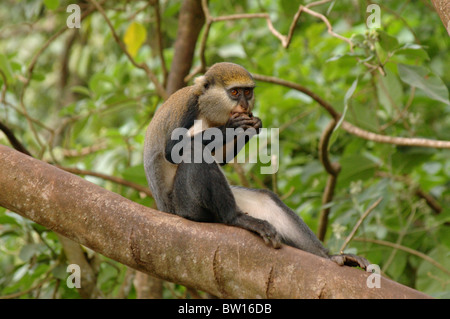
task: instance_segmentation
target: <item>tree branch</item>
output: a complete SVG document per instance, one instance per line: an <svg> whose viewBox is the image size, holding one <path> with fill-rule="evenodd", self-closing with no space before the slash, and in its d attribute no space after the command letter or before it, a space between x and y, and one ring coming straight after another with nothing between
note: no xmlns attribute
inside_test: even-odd
<svg viewBox="0 0 450 319"><path fill-rule="evenodd" d="M378 134L364 130L346 121L343 121L341 127L349 133L362 138L365 139L380 143L384 143L405 146L413 146L433 148L439 148L450 149L450 141L434 140L423 138L415 138L395 137ZM252 73L255 80L281 85L304 93L312 98L321 106L337 121L339 121L341 114L334 109L332 105L310 90L296 83L273 77Z"/></svg>
<svg viewBox="0 0 450 319"><path fill-rule="evenodd" d="M381 289L367 288L366 282L370 274L354 268L341 267L330 261L287 246L277 250L267 247L258 236L239 228L209 223L198 223L147 208L57 168L4 146L0 145L0 205L86 246L106 256L140 271L167 280L205 291L220 297L245 298L420 298L429 297L424 294L385 278L381 278Z"/></svg>
<svg viewBox="0 0 450 319"><path fill-rule="evenodd" d="M309 8L331 2L331 0L322 0L310 3L304 6L300 5L292 20L289 30L288 35L286 36L280 33L274 26L269 14L264 12L262 13L250 13L236 14L213 17L209 10L207 0L201 0L201 5L206 22L206 27L201 40L201 46L199 55L200 57L201 65L194 69L195 70L185 77L184 81L187 82L199 73L206 71L207 67L205 56L206 43L212 23L216 22L246 19L265 19L269 30L281 43L283 47L287 49L291 42L295 28L302 12L304 12L320 19L326 24L328 33L334 37L338 38L348 43L352 52L353 50L353 44L350 39L348 39L334 32L330 23L327 18L323 15L310 9Z"/></svg>
<svg viewBox="0 0 450 319"><path fill-rule="evenodd" d="M106 180L122 185L132 188L139 192L143 193L152 198L152 194L149 188L133 182L118 177L92 171L79 169L78 168L61 166L62 165L54 165L57 167L65 171L78 175L85 175L97 177Z"/></svg>

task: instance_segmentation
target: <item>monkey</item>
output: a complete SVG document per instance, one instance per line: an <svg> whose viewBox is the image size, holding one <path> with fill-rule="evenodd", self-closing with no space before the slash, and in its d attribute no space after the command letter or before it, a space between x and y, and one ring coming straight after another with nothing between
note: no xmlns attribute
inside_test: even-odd
<svg viewBox="0 0 450 319"><path fill-rule="evenodd" d="M340 265L358 266L365 269L370 263L362 257L350 254L330 255L320 241L299 216L283 203L275 193L265 189L253 189L230 185L220 167L230 159L235 157L241 148L235 144L242 135L231 139L226 137L227 129L253 130L253 133L244 137L244 144L262 128L262 121L252 114L255 101L254 89L256 85L251 74L242 66L227 62L220 62L210 67L204 75L196 78L193 85L185 87L175 92L158 108L148 126L145 138L143 160L146 177L157 207L161 211L174 214L198 222L215 222L246 229L259 235L268 245L278 249L282 243L331 260ZM195 148L199 147L205 159L199 161L176 161L177 150L182 137L175 138L173 133L180 128L184 129L184 138L192 143L181 151L184 159L191 159ZM222 155L215 157L215 152L210 152L206 137L211 130L220 130L224 136ZM218 159L226 159L222 164Z"/></svg>

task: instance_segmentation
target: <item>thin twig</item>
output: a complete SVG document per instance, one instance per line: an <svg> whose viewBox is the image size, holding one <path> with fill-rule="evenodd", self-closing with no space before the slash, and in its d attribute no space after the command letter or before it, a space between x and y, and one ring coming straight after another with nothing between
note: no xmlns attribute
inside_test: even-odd
<svg viewBox="0 0 450 319"><path fill-rule="evenodd" d="M397 237L396 244L400 245L408 231L409 228L414 219L417 209L418 206L416 202L415 205L412 205L412 209L410 215L409 215L406 223L401 229L399 232L399 236ZM382 272L386 272L396 255L398 250L397 248L394 248L387 259L384 263L382 268Z"/></svg>
<svg viewBox="0 0 450 319"><path fill-rule="evenodd" d="M378 205L381 201L382 201L383 197L380 197L377 201L372 204L360 218L349 235L347 237L340 249L341 255L350 241L351 241L355 234L357 230L364 220Z"/></svg>
<svg viewBox="0 0 450 319"><path fill-rule="evenodd" d="M230 162L231 165L238 175L240 182L244 187L250 187L250 185L249 181L245 175L245 172L243 168L240 163L236 162Z"/></svg>
<svg viewBox="0 0 450 319"><path fill-rule="evenodd" d="M24 84L21 91L19 100L19 104L22 110L21 111L27 121L31 131L36 141L41 148L40 153L38 157L41 158L44 152L47 147L41 140L38 133L33 125L37 120L31 117L28 112L25 106L24 99L25 93L31 81L33 71L37 63L38 59L42 54L50 45L52 43L67 30L69 30L68 26L63 26L44 43L34 55L30 63L27 68L26 75L27 75L24 81ZM80 22L95 10L92 6L85 12L84 12L80 18ZM47 130L50 134L50 141L54 138L55 131L51 129L41 123L40 125ZM54 158L53 154L50 148L50 155ZM103 0L102 3L106 1L107 0Z"/></svg>
<svg viewBox="0 0 450 319"><path fill-rule="evenodd" d="M375 133L364 130L346 121L343 121L341 127L349 133L367 140L370 140L375 142L406 146L415 146L433 148L437 148L450 149L450 141L434 140L423 138L409 138L388 136ZM334 109L332 105L310 90L296 83L284 80L279 78L252 73L253 77L257 80L277 84L297 90L306 94L315 100L320 105L337 121L340 119L341 114Z"/></svg>
<svg viewBox="0 0 450 319"><path fill-rule="evenodd" d="M211 26L214 22L248 19L265 19L269 30L277 39L279 39L283 47L287 49L291 42L295 28L302 12L305 12L322 20L326 25L329 34L348 43L350 47L350 51L353 51L353 44L350 39L344 37L334 32L329 20L323 15L310 9L309 8L323 4L332 1L330 0L323 0L314 2L307 5L306 6L300 5L292 20L287 36L280 33L274 26L268 13L252 13L236 14L213 17L209 10L207 0L202 0L202 7L205 17L205 22L206 26L201 40L201 44L199 53L201 65L193 70L189 75L184 78L186 82L190 80L199 73L206 71L207 65L205 57L206 44Z"/></svg>
<svg viewBox="0 0 450 319"><path fill-rule="evenodd" d="M362 138L376 142L406 146L413 146L433 148L437 148L450 149L450 141L434 140L423 138L413 138L395 137L383 135L367 131L355 126L348 122L344 121L341 127L347 132Z"/></svg>
<svg viewBox="0 0 450 319"><path fill-rule="evenodd" d="M132 188L140 192L144 193L148 196L152 197L152 194L149 188L133 182L121 178L100 173L87 170L77 169L79 168L66 167L58 165L54 165L57 167L73 174L81 175L85 175L97 177L106 180Z"/></svg>
<svg viewBox="0 0 450 319"><path fill-rule="evenodd" d="M350 51L353 52L353 44L351 40L340 35L334 32L332 27L328 19L323 15L314 11L309 9L310 8L303 7L303 9L302 10L307 13L320 19L326 24L328 32L331 35L348 43L350 48Z"/></svg>
<svg viewBox="0 0 450 319"><path fill-rule="evenodd" d="M373 243L376 244L390 247L407 252L408 253L419 257L427 261L445 273L450 275L450 270L446 269L445 267L428 256L418 251L405 246L381 240L364 238L357 238L354 238L354 241Z"/></svg>
<svg viewBox="0 0 450 319"><path fill-rule="evenodd" d="M404 108L400 111L399 112L395 118L390 121L391 122L386 123L380 127L380 131L384 131L385 130L390 126L394 124L399 120L402 119L407 112L410 107L411 106L414 99L416 88L414 87L412 87L410 96ZM380 83L382 83L381 80Z"/></svg>
<svg viewBox="0 0 450 319"><path fill-rule="evenodd" d="M7 295L0 296L0 299L14 299L27 294L34 290L38 289L45 283L51 280L50 274L51 274L53 270L58 264L59 263L56 263L47 270L44 275L44 278L38 282L38 283L31 287L23 291L18 292Z"/></svg>

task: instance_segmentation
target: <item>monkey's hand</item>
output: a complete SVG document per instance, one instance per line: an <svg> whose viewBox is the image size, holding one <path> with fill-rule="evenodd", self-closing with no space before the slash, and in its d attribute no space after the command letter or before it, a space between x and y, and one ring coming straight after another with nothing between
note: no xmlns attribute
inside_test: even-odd
<svg viewBox="0 0 450 319"><path fill-rule="evenodd" d="M340 254L338 255L334 255L330 256L330 259L340 265L345 265L353 267L359 267L365 270L367 269L367 268L370 264L371 263L364 258L356 255L350 254Z"/></svg>
<svg viewBox="0 0 450 319"><path fill-rule="evenodd" d="M262 128L262 122L258 117L254 117L252 113L247 114L245 113L234 113L230 118L225 126L229 128L241 128L245 130L249 128L253 128L255 129L257 134L259 133L261 128Z"/></svg>

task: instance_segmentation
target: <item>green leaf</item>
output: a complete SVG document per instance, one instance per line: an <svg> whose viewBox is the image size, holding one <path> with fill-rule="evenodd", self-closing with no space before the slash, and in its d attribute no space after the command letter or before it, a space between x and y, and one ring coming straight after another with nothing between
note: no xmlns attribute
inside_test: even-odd
<svg viewBox="0 0 450 319"><path fill-rule="evenodd" d="M339 134L338 130L345 118L347 113L348 107L348 102L351 97L355 91L356 87L357 87L358 81L359 78L356 78L353 82L349 89L347 91L344 98L344 108L341 116L333 131L332 136L331 134L330 140L328 144L328 148L329 150L332 144L336 141L339 135Z"/></svg>
<svg viewBox="0 0 450 319"><path fill-rule="evenodd" d="M4 214L0 214L0 224L6 225L8 224L13 225L17 225L17 226L21 225L17 222L17 220L10 216L8 216Z"/></svg>
<svg viewBox="0 0 450 319"><path fill-rule="evenodd" d="M40 254L43 250L45 247L45 245L41 244L28 244L24 246L23 246L19 254L19 256L22 260L26 262L32 258L35 254Z"/></svg>
<svg viewBox="0 0 450 319"><path fill-rule="evenodd" d="M288 0L281 0L281 6L284 12L288 14L292 14L292 12L296 12L298 10L299 6L299 5L296 1Z"/></svg>
<svg viewBox="0 0 450 319"><path fill-rule="evenodd" d="M54 10L58 8L59 6L59 0L44 0L44 3L47 8L51 10Z"/></svg>
<svg viewBox="0 0 450 319"><path fill-rule="evenodd" d="M91 78L89 82L89 87L91 91L95 93L97 97L105 93L111 92L114 88L115 86L114 79L111 77L105 74L101 73L95 73Z"/></svg>
<svg viewBox="0 0 450 319"><path fill-rule="evenodd" d="M32 79L36 81L41 82L46 78L45 74L37 72L33 72L32 75Z"/></svg>
<svg viewBox="0 0 450 319"><path fill-rule="evenodd" d="M388 269L387 272L391 278L395 279L393 280L398 280L403 273L404 275L406 265L407 263L407 254L404 252L397 252L394 258L392 263L390 264Z"/></svg>
<svg viewBox="0 0 450 319"><path fill-rule="evenodd" d="M394 51L395 49L399 47L399 45L398 40L394 37L391 36L385 32L384 32L380 30L377 32L379 36L379 41L380 45L385 51L390 52Z"/></svg>
<svg viewBox="0 0 450 319"><path fill-rule="evenodd" d="M396 50L395 49L395 54L398 55L403 55L407 56L418 57L425 60L430 60L430 58L428 54L420 45L407 43L401 47Z"/></svg>
<svg viewBox="0 0 450 319"><path fill-rule="evenodd" d="M396 152L392 156L392 166L394 171L402 174L406 174L410 173L413 169L424 162L425 162L431 158L435 152L434 150L416 147L414 148L398 147Z"/></svg>
<svg viewBox="0 0 450 319"><path fill-rule="evenodd" d="M129 180L140 184L144 186L147 186L147 181L145 177L143 164L135 166L129 167L123 170L122 175L126 180Z"/></svg>
<svg viewBox="0 0 450 319"><path fill-rule="evenodd" d="M124 43L126 44L128 52L134 57L136 56L138 51L146 39L147 35L147 33L145 27L141 24L137 22L132 22L128 28L127 29L124 36Z"/></svg>
<svg viewBox="0 0 450 319"><path fill-rule="evenodd" d="M351 98L355 91L358 83L359 78L356 78L353 82L349 89L347 91L344 98L344 109L342 115L334 129L333 132L337 131L340 126L342 123L346 115L348 108L348 102L350 98ZM331 144L332 143L328 144L331 145Z"/></svg>
<svg viewBox="0 0 450 319"><path fill-rule="evenodd" d="M403 89L401 83L395 73L386 68L386 76L380 78L380 82L376 84L378 98L380 103L384 108L389 115L392 115L394 110L397 108L401 108L403 104Z"/></svg>
<svg viewBox="0 0 450 319"><path fill-rule="evenodd" d="M91 94L91 93L89 89L83 86L74 86L70 88L73 93L76 93L88 96L88 98Z"/></svg>
<svg viewBox="0 0 450 319"><path fill-rule="evenodd" d="M241 45L237 43L233 43L235 44L231 44L223 46L218 49L218 53L222 58L226 59L234 57L242 58L246 58L246 54L242 46L243 45Z"/></svg>
<svg viewBox="0 0 450 319"><path fill-rule="evenodd" d="M66 280L69 274L67 271L67 266L66 264L63 264L56 266L52 271L53 276L61 280Z"/></svg>
<svg viewBox="0 0 450 319"><path fill-rule="evenodd" d="M350 39L353 44L359 47L363 47L364 46L364 42L366 39L364 35L362 34L353 34Z"/></svg>
<svg viewBox="0 0 450 319"><path fill-rule="evenodd" d="M440 78L423 67L419 66L415 66L402 64L398 64L398 69L399 75L402 81L414 87L416 87L424 91L425 94L432 99L442 102L450 106L449 98L448 89Z"/></svg>
<svg viewBox="0 0 450 319"><path fill-rule="evenodd" d="M353 180L363 180L373 176L377 164L366 157L358 154L355 154L344 157L340 159L341 168L342 168L338 178L338 182L346 184Z"/></svg>
<svg viewBox="0 0 450 319"><path fill-rule="evenodd" d="M447 286L442 283L450 283L450 275L426 260L423 260L417 270L417 289L418 289L428 294L431 294L437 297L446 298L450 298L450 293ZM442 269L450 269L450 260L448 250L442 245L437 245L432 251L428 253L428 256L435 262L441 265ZM430 280L431 273L434 280Z"/></svg>
<svg viewBox="0 0 450 319"><path fill-rule="evenodd" d="M0 69L4 74L9 85L13 80L13 70L11 66L10 62L7 57L3 54L0 53ZM0 81L1 79L3 83L3 80L0 76Z"/></svg>

